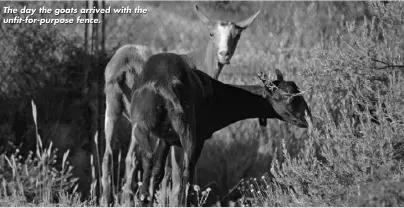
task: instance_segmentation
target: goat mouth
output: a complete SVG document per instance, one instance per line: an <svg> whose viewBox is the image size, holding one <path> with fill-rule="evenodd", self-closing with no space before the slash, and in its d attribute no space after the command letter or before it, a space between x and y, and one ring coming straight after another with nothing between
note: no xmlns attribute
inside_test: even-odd
<svg viewBox="0 0 404 208"><path fill-rule="evenodd" d="M230 59L228 58L224 58L218 57L218 61L219 63L224 65L229 64L230 64Z"/></svg>
<svg viewBox="0 0 404 208"><path fill-rule="evenodd" d="M309 126L309 125L306 119L304 118L302 119L296 119L296 125L301 128L308 128Z"/></svg>
<svg viewBox="0 0 404 208"><path fill-rule="evenodd" d="M305 120L297 119L286 119L286 121L301 128L308 128L308 126L309 126L307 121L304 119Z"/></svg>
<svg viewBox="0 0 404 208"><path fill-rule="evenodd" d="M305 122L299 121L297 125L298 127L303 128L308 128L308 124L305 120Z"/></svg>

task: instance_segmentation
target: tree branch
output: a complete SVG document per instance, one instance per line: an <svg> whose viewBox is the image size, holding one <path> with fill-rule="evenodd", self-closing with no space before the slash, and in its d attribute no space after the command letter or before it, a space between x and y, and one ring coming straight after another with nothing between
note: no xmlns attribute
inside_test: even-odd
<svg viewBox="0 0 404 208"><path fill-rule="evenodd" d="M384 62L386 61L376 60L378 59L371 58L371 60L375 62L384 64L387 65L376 69L380 70L388 68L403 68L404 70L404 65L395 65L390 63Z"/></svg>

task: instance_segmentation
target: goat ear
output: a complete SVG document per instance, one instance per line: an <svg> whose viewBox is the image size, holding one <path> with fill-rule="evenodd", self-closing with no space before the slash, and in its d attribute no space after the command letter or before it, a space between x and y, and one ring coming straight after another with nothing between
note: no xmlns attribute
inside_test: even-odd
<svg viewBox="0 0 404 208"><path fill-rule="evenodd" d="M263 98L267 98L271 96L270 95L268 91L264 85L261 92L261 94Z"/></svg>
<svg viewBox="0 0 404 208"><path fill-rule="evenodd" d="M262 10L260 10L253 15L248 18L237 23L235 24L239 27L243 29L246 29L249 25L253 24L252 23L256 18L260 12Z"/></svg>
<svg viewBox="0 0 404 208"><path fill-rule="evenodd" d="M284 80L283 76L280 70L279 69L275 69L275 73L277 77L277 80L282 81Z"/></svg>
<svg viewBox="0 0 404 208"><path fill-rule="evenodd" d="M280 92L279 94L278 90L275 90L272 94L271 98L276 99L274 100L279 100L280 98Z"/></svg>
<svg viewBox="0 0 404 208"><path fill-rule="evenodd" d="M197 5L195 5L195 11L199 18L205 25L210 26L211 24L211 20L201 11Z"/></svg>

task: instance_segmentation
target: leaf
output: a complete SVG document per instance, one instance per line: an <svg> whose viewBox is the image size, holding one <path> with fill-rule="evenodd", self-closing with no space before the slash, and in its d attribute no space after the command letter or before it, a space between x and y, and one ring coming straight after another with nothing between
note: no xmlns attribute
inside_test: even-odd
<svg viewBox="0 0 404 208"><path fill-rule="evenodd" d="M62 169L64 172L65 168L65 164L70 151L70 149L69 149L63 154L62 165Z"/></svg>
<svg viewBox="0 0 404 208"><path fill-rule="evenodd" d="M36 106L33 100L31 100L32 110L34 120L36 127L37 125L37 111Z"/></svg>

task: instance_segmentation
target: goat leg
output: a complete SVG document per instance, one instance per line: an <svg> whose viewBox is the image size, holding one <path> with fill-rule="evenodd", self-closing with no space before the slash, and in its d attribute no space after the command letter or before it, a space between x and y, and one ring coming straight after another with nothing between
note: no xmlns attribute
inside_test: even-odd
<svg viewBox="0 0 404 208"><path fill-rule="evenodd" d="M140 129L138 125L137 127L134 131L141 151L142 153L143 175L142 180L142 186L140 187L139 196L140 201L142 202L142 206L147 206L152 200L152 198L149 192L150 186L150 179L153 166L153 161L154 155L152 147L152 145L150 142L149 132Z"/></svg>
<svg viewBox="0 0 404 208"><path fill-rule="evenodd" d="M102 184L102 193L100 202L101 206L109 206L111 198L110 195L110 180L109 161L112 154L111 142L115 127L117 123L118 118L122 115L122 109L119 95L112 91L107 93L106 97L105 130L105 141L106 141L104 154L102 164L102 176L101 180Z"/></svg>
<svg viewBox="0 0 404 208"><path fill-rule="evenodd" d="M134 165L136 157L134 151L136 143L135 129L137 128L137 124L134 124L132 128L131 139L130 145L128 151L125 161L125 184L123 188L123 196L124 200L123 201L127 203L130 203L131 199L131 197L130 197L133 193L131 189L132 179L133 174L134 170Z"/></svg>
<svg viewBox="0 0 404 208"><path fill-rule="evenodd" d="M151 185L150 195L152 196L152 202L154 199L154 195L159 186L163 179L164 175L165 166L168 155L170 148L169 144L165 141L160 139L158 139L156 148L154 152L155 152L155 158L154 165L152 170Z"/></svg>

